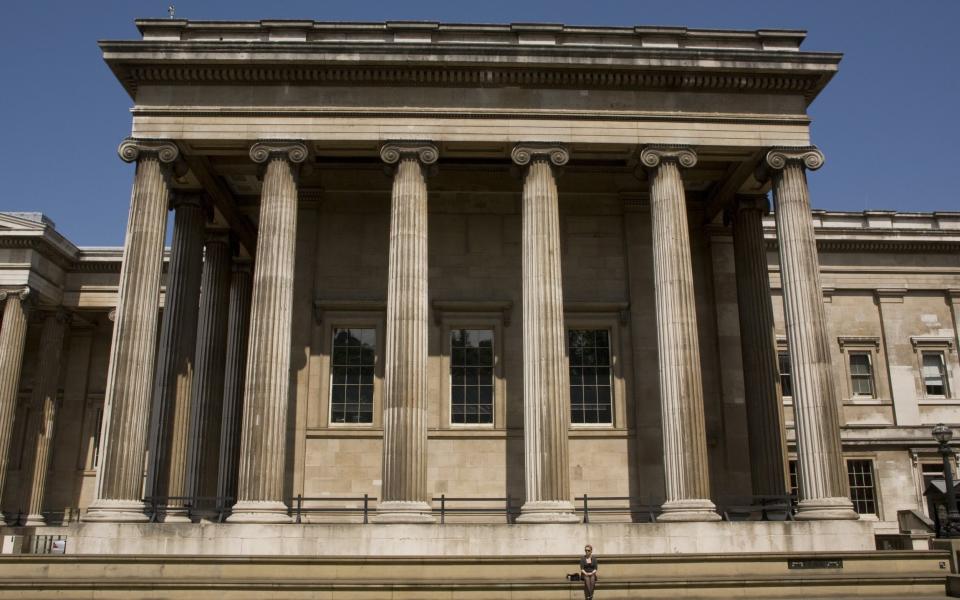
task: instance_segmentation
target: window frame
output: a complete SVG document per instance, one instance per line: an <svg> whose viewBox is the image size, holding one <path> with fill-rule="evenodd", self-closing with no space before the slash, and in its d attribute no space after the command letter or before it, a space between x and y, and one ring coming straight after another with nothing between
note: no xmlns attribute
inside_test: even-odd
<svg viewBox="0 0 960 600"><path fill-rule="evenodd" d="M873 501L875 512L871 513L861 513L856 510L856 501L854 500L852 488L848 489L850 500L854 507L854 511L864 520L882 520L883 511L881 487L876 466L876 458L871 455L859 454L843 455L845 470L849 488L850 470L850 461L862 461L869 462L870 466L870 472L872 485Z"/></svg>
<svg viewBox="0 0 960 600"><path fill-rule="evenodd" d="M435 313L439 322L440 345L439 394L440 404L437 414L439 430L506 430L506 383L503 371L504 360L503 356L504 318L503 312L493 311L452 310L444 305L442 309L435 307ZM473 330L493 330L493 418L491 423L452 423L452 384L451 361L452 344L451 335L453 331L462 329Z"/></svg>
<svg viewBox="0 0 960 600"><path fill-rule="evenodd" d="M610 430L627 429L627 409L626 405L627 389L623 372L624 366L624 358L622 347L621 329L624 325L624 319L621 313L625 308L618 305L615 311L592 312L593 306L587 304L581 312L575 304L568 307L564 325L564 341L565 365L569 372L569 359L567 346L568 332L572 329L604 329L608 332L610 359L611 383L611 423L573 423L570 404L569 383L568 388L566 412L569 431Z"/></svg>
<svg viewBox="0 0 960 600"><path fill-rule="evenodd" d="M316 380L313 379L313 369L311 369L310 395L307 412L307 430L321 429L352 430L364 431L382 429L384 359L384 348L386 341L385 312L378 310L353 310L326 310L318 329L320 352ZM373 415L371 423L333 423L331 396L333 380L332 357L334 330L345 328L366 328L375 330Z"/></svg>
<svg viewBox="0 0 960 600"><path fill-rule="evenodd" d="M776 339L776 354L777 378L776 385L778 393L784 406L793 406L793 401L794 382L793 375L792 363L790 360L790 349L786 337L778 335ZM786 396L783 392L782 379L782 373L780 367L780 355L787 355L787 364L791 366L789 375L791 384L791 394Z"/></svg>
<svg viewBox="0 0 960 600"><path fill-rule="evenodd" d="M378 394L378 387L383 387L378 381L378 372L380 368L380 349L383 344L382 332L376 327L372 325L344 325L339 321L333 321L327 330L328 334L328 347L327 382L326 391L327 397L326 418L328 426L337 428L352 427L370 428L377 422L378 408L377 398ZM374 333L373 396L371 409L372 413L370 422L335 422L332 417L333 403L331 399L334 384L333 363L333 353L334 347L333 342L334 332L339 329L372 329Z"/></svg>
<svg viewBox="0 0 960 600"><path fill-rule="evenodd" d="M953 370L956 352L955 346L952 338L944 337L911 336L911 342L914 350L916 370L917 397L920 404L935 405L939 404L954 405L960 403L960 399L955 397L954 376ZM923 372L924 368L923 361L923 355L940 353L942 360L944 383L944 395L927 395Z"/></svg>
<svg viewBox="0 0 960 600"><path fill-rule="evenodd" d="M889 395L887 391L886 380L881 371L885 364L881 351L881 345L880 338L875 336L839 336L837 340L843 363L845 387L843 404L864 404L868 405L888 403ZM853 354L866 354L870 369L870 382L872 390L872 396L856 394L853 381L855 376L851 367L851 362Z"/></svg>
<svg viewBox="0 0 960 600"><path fill-rule="evenodd" d="M608 356L608 362L607 366L609 373L609 381L608 385L610 392L610 418L609 422L598 422L594 423L586 422L574 422L572 418L572 412L573 396L572 398L573 385L572 380L568 380L568 389L570 393L570 406L568 412L568 418L571 426L591 426L612 427L616 420L615 413L616 400L615 385L615 377L613 371L613 365L614 361L613 352L613 335L609 328L603 327L565 327L565 343L568 372L574 368L570 362L569 349L569 337L571 331L589 331L593 332L602 331L606 332L608 344L607 348Z"/></svg>
<svg viewBox="0 0 960 600"><path fill-rule="evenodd" d="M497 421L498 391L498 384L497 367L499 362L498 357L498 347L500 340L495 326L468 326L460 327L451 325L446 328L446 333L444 342L446 346L445 350L446 400L445 404L446 412L446 422L450 429L473 428L495 428ZM453 396L452 363L453 340L452 335L454 331L490 331L493 337L492 344L491 384L492 390L491 419L490 423L467 423L453 422L452 417Z"/></svg>

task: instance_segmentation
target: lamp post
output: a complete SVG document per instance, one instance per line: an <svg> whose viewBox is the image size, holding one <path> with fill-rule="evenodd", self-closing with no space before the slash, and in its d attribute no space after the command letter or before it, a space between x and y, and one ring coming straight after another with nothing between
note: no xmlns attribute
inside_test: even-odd
<svg viewBox="0 0 960 600"><path fill-rule="evenodd" d="M953 435L952 430L941 422L933 428L932 433L939 445L939 451L943 459L944 480L946 489L947 507L947 523L940 526L945 537L951 538L960 537L960 512L958 512L957 501L954 488L953 471L950 460L951 450L949 444Z"/></svg>

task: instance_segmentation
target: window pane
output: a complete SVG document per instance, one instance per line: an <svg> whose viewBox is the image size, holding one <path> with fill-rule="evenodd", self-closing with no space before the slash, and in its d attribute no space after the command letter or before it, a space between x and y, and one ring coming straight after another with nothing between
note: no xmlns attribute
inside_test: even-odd
<svg viewBox="0 0 960 600"><path fill-rule="evenodd" d="M781 393L783 397L792 397L792 379L791 374L789 353L781 352L778 355L778 364L780 376Z"/></svg>
<svg viewBox="0 0 960 600"><path fill-rule="evenodd" d="M925 389L927 396L946 396L945 369L943 354L939 352L926 352L922 354L923 366L923 376Z"/></svg>
<svg viewBox="0 0 960 600"><path fill-rule="evenodd" d="M873 467L871 460L847 460L848 479L852 501L857 514L877 514Z"/></svg>
<svg viewBox="0 0 960 600"><path fill-rule="evenodd" d="M611 359L609 341L609 332L605 330L571 329L568 333L568 348L570 379L571 423L612 423L612 394L610 369Z"/></svg>
<svg viewBox="0 0 960 600"><path fill-rule="evenodd" d="M335 423L372 423L374 380L374 369L376 350L376 330L372 328L335 328L333 332L333 341L331 355L331 372L330 409L331 421Z"/></svg>
<svg viewBox="0 0 960 600"><path fill-rule="evenodd" d="M462 329L451 331L450 337L451 359L450 399L451 403L451 423L465 423L476 424L493 422L493 370L494 360L493 343L493 330L473 330Z"/></svg>

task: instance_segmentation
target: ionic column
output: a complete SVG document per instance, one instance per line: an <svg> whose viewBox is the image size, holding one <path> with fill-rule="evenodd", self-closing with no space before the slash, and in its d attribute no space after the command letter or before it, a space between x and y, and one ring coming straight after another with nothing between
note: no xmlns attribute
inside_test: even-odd
<svg viewBox="0 0 960 600"><path fill-rule="evenodd" d="M197 310L199 301L204 231L206 217L201 198L197 195L177 195L171 205L175 212L174 225L154 386L150 439L150 458L145 496L182 497L187 495L187 456L192 398L192 385L195 369L194 356L197 333ZM189 520L182 501L169 501L165 519L169 522Z"/></svg>
<svg viewBox="0 0 960 600"><path fill-rule="evenodd" d="M663 513L657 520L670 521L706 521L719 519L710 495L700 358L686 200L680 169L693 167L698 159L693 149L649 146L641 152L640 160L650 173L650 209L651 213L655 299L657 322L660 388L664 453L666 500L662 506Z"/></svg>
<svg viewBox="0 0 960 600"><path fill-rule="evenodd" d="M24 507L29 511L24 526L44 526L46 522L43 512L44 494L58 407L57 394L65 333L68 327L69 315L61 309L47 314L44 319L37 356L36 370L31 399L32 410L37 416L32 419L23 461L24 469L22 483L25 494Z"/></svg>
<svg viewBox="0 0 960 600"><path fill-rule="evenodd" d="M230 283L227 337L225 348L224 390L220 440L221 438L217 496L236 499L237 491L237 475L240 447L241 423L247 349L247 339L250 311L251 281L251 271L249 262L234 262Z"/></svg>
<svg viewBox="0 0 960 600"><path fill-rule="evenodd" d="M167 181L171 166L180 154L174 143L127 139L119 147L120 157L127 162L137 162L118 291L118 298L105 397L104 433L102 437L96 499L88 509L85 520L116 521L146 521L143 502L143 471L157 338L157 321L169 192Z"/></svg>
<svg viewBox="0 0 960 600"><path fill-rule="evenodd" d="M272 141L255 143L249 152L253 161L265 165L262 187L254 273L242 423L240 461L238 480L238 500L229 519L234 522L290 522L283 494L290 363L290 353L297 213L297 167L307 159L307 147L299 142Z"/></svg>
<svg viewBox="0 0 960 600"><path fill-rule="evenodd" d="M857 519L849 497L848 483L841 450L838 404L832 370L816 244L811 214L805 169L818 169L823 163L823 154L815 147L785 149L772 149L766 154L764 167L772 179L786 325L790 356L798 463L799 494L798 519Z"/></svg>
<svg viewBox="0 0 960 600"><path fill-rule="evenodd" d="M553 169L569 162L569 152L565 147L548 144L518 144L511 152L512 161L525 169L522 197L522 296L524 439L526 499L517 521L522 522L578 522L571 500L567 435L570 417L569 385L562 287L558 194Z"/></svg>
<svg viewBox="0 0 960 600"><path fill-rule="evenodd" d="M752 489L754 495L784 495L788 493L786 475L787 456L782 401L777 388L778 373L774 326L766 251L763 233L762 218L769 210L767 196L738 196L729 216L732 221L741 348L746 406Z"/></svg>
<svg viewBox="0 0 960 600"><path fill-rule="evenodd" d="M8 463L17 403L17 394L19 385L27 326L29 287L14 291L0 291L0 303L5 300L2 323L0 327L0 498L2 498Z"/></svg>
<svg viewBox="0 0 960 600"><path fill-rule="evenodd" d="M430 143L397 142L385 144L381 149L381 157L387 164L396 165L392 190L389 249L383 422L384 426L381 497L376 518L377 522L432 522L430 496L427 489L427 353L428 331L428 196L424 167L438 161L438 149Z"/></svg>
<svg viewBox="0 0 960 600"><path fill-rule="evenodd" d="M193 397L189 446L187 456L188 496L216 496L224 383L225 351L227 336L231 259L231 250L228 236L224 233L208 237L205 246L198 331L196 346L196 371L193 382Z"/></svg>

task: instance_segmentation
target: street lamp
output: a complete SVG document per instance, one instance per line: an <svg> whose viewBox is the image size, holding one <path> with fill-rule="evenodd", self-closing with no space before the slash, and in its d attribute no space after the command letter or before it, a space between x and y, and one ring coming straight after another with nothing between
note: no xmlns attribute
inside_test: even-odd
<svg viewBox="0 0 960 600"><path fill-rule="evenodd" d="M960 511L958 511L957 502L954 486L953 471L950 460L951 450L949 444L953 436L952 430L941 422L933 428L932 433L939 445L939 451L943 459L943 465L944 479L947 503L947 523L940 526L944 535L949 538L960 537Z"/></svg>

